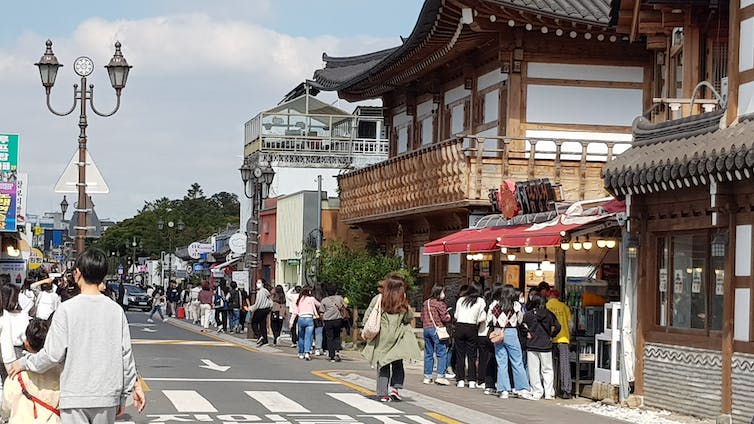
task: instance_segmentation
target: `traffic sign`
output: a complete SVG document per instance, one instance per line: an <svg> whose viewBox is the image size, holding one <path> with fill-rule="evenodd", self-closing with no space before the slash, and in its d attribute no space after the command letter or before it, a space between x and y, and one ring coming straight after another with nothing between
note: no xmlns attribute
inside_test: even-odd
<svg viewBox="0 0 754 424"><path fill-rule="evenodd" d="M197 273L201 273L204 269L204 267L202 263L194 263L192 268L194 273L199 274Z"/></svg>

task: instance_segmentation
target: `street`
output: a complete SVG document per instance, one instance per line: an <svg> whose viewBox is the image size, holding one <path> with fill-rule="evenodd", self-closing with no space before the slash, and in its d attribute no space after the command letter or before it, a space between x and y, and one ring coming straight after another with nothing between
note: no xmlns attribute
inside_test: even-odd
<svg viewBox="0 0 754 424"><path fill-rule="evenodd" d="M425 409L409 400L384 404L372 399L340 383L317 376L313 372L325 369L369 369L365 364L345 361L334 365L319 357L310 362L298 360L292 355L249 350L162 322L147 325L144 313L130 312L128 316L138 370L148 388L146 410L140 415L130 406L125 416L118 418L120 423L242 422L268 423L418 423L457 422Z"/></svg>

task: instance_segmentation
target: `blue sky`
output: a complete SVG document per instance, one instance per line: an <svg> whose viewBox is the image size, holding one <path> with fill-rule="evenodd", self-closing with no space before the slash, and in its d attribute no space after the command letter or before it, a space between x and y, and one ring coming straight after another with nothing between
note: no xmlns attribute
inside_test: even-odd
<svg viewBox="0 0 754 424"><path fill-rule="evenodd" d="M109 109L115 101L103 67L112 55L114 40L121 40L125 57L134 67L123 95L121 110L112 118L90 117L89 150L112 191L94 199L100 217L122 219L133 215L148 200L163 196L181 197L192 182L199 182L208 194L220 191L241 192L238 171L242 155L243 123L261 111L275 105L285 93L322 66L321 53L339 56L365 53L397 45L412 30L423 1L417 0L219 0L29 1L3 2L0 36L0 133L19 133L21 137L20 169L29 173L28 212L34 214L58 210L61 196L51 190L76 148L77 116L59 118L47 111L38 73L33 65L44 51L44 41L51 37L57 57L64 64L52 93L52 104L58 109L67 109L71 102L71 86L75 81L71 65L76 56L87 55L95 61L95 72L90 79L95 85L97 109ZM334 93L322 93L323 100L335 101ZM315 187L291 187L287 192Z"/></svg>

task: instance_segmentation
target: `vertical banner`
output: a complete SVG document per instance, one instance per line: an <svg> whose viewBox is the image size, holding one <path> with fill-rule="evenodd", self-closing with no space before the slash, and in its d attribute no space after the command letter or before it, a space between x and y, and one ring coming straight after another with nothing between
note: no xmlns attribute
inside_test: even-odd
<svg viewBox="0 0 754 424"><path fill-rule="evenodd" d="M17 194L17 187L15 182L0 182L0 232L15 232L17 228L16 222L17 208L16 198Z"/></svg>
<svg viewBox="0 0 754 424"><path fill-rule="evenodd" d="M0 181L16 181L16 177L18 162L18 148L19 138L17 134L0 134Z"/></svg>
<svg viewBox="0 0 754 424"><path fill-rule="evenodd" d="M28 173L18 173L17 180L17 194L16 201L17 207L16 211L17 223L18 226L22 226L26 222L27 204L28 180Z"/></svg>

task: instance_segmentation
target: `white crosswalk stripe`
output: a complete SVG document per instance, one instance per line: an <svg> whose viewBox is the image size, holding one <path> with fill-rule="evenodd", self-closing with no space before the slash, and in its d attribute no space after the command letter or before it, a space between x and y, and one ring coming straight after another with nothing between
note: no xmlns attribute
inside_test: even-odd
<svg viewBox="0 0 754 424"><path fill-rule="evenodd" d="M307 413L311 411L277 391L245 391L246 394L261 404L271 412L282 413Z"/></svg>
<svg viewBox="0 0 754 424"><path fill-rule="evenodd" d="M361 412L369 414L383 414L402 413L402 412L394 408L388 406L377 401L367 398L362 395L354 393L327 393L327 395L352 407L359 409Z"/></svg>
<svg viewBox="0 0 754 424"><path fill-rule="evenodd" d="M209 401L196 391L192 390L162 390L163 394L167 397L174 406L178 412L217 412L217 410Z"/></svg>

